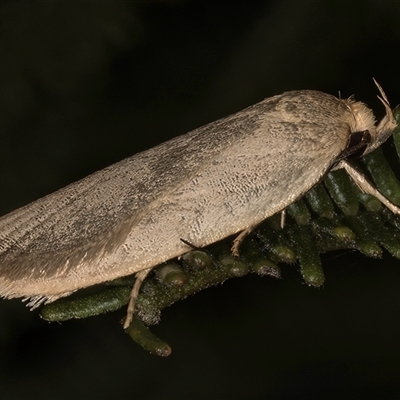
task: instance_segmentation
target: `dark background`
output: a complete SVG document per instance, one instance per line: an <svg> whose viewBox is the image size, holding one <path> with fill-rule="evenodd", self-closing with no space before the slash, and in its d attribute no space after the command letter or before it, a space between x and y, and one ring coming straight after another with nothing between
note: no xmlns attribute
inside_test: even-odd
<svg viewBox="0 0 400 400"><path fill-rule="evenodd" d="M34 2L0 1L0 211L1 215L118 160L285 90L316 89L365 101L382 117L383 109L376 97L372 76L380 82L394 106L400 101L400 85L397 52L400 46L400 1L245 1L170 1ZM372 260L352 251L324 255L325 285L319 290L304 286L296 266L284 267L282 281L253 276L232 280L179 303L164 311L162 321L154 330L172 346L173 354L165 360L148 354L128 338L119 322L125 311L80 321L47 324L17 300L0 300L0 398L87 399L267 398L271 399L308 398L357 398L400 399L400 263L385 253L383 260Z"/></svg>

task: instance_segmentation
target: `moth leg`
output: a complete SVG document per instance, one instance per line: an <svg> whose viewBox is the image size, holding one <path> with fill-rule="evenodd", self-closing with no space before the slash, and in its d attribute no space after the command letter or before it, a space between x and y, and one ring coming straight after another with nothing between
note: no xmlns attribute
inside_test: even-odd
<svg viewBox="0 0 400 400"><path fill-rule="evenodd" d="M395 214L400 215L400 208L395 205L391 202L376 189L367 179L363 174L354 167L344 160L342 160L338 163L337 168L344 168L360 189L362 191L375 197L384 205Z"/></svg>
<svg viewBox="0 0 400 400"><path fill-rule="evenodd" d="M148 268L137 273L135 277L136 279L131 291L127 311L127 313L123 326L124 329L127 329L132 321L134 313L135 308L135 304L139 293L140 288L143 282L152 268Z"/></svg>
<svg viewBox="0 0 400 400"><path fill-rule="evenodd" d="M281 211L281 216L280 225L281 229L284 229L286 217L286 209L285 209Z"/></svg>
<svg viewBox="0 0 400 400"><path fill-rule="evenodd" d="M246 229L240 232L238 236L234 239L231 249L232 255L235 257L239 257L239 248L243 241L245 237L249 235L259 224L255 224L257 225L253 225Z"/></svg>
<svg viewBox="0 0 400 400"><path fill-rule="evenodd" d="M199 250L201 249L197 246L196 246L190 242L182 238L180 238L180 242L181 241L188 246L193 250Z"/></svg>

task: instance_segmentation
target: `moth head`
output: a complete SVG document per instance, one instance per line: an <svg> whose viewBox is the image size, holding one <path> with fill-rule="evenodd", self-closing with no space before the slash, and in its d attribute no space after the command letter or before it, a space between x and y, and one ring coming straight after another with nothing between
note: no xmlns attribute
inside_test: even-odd
<svg viewBox="0 0 400 400"><path fill-rule="evenodd" d="M386 96L381 86L374 80L374 82L378 88L381 96L378 97L384 106L386 111L386 115L382 119L377 126L373 112L364 103L355 101L351 99L346 100L346 104L350 111L352 117L350 121L351 137L346 152L353 157L359 157L370 153L386 141L391 135L397 124Z"/></svg>

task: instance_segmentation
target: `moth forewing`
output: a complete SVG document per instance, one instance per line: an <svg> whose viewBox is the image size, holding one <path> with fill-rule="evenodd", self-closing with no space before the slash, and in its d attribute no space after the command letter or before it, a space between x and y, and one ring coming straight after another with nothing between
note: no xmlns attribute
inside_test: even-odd
<svg viewBox="0 0 400 400"><path fill-rule="evenodd" d="M35 306L44 301L49 302L82 288L124 276L139 273L140 280L156 265L191 250L181 239L200 248L234 234L249 230L270 216L283 210L315 186L332 167L344 167L340 160L350 143L352 134L365 130L370 131L371 143L366 144L366 152L382 143L389 135L396 125L385 95L379 86L387 114L377 127L372 113L363 103L342 99L317 91L291 91L262 101L237 113L202 127L106 168L20 209L0 218L0 295L7 298L22 297L31 299L30 305ZM139 280L133 292L136 298L140 284Z"/></svg>

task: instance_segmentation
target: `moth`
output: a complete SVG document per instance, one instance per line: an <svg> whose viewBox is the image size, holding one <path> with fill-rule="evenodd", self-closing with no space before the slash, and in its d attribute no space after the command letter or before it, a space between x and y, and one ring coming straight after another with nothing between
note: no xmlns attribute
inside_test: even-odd
<svg viewBox="0 0 400 400"><path fill-rule="evenodd" d="M239 235L234 241L233 252L237 253L240 242L253 228L270 216L284 210L322 180L330 170L344 168L362 190L376 197L394 213L400 214L400 209L391 203L370 184L363 175L348 162L348 158L365 155L381 145L391 135L396 123L386 96L381 87L376 82L386 114L377 125L372 111L364 104L353 99L342 99L317 91L306 90L292 91L266 99L237 113L204 126L119 162L0 218L0 296L7 298L22 297L29 300L28 305L34 308L43 302L48 303L82 288L136 273L137 278L132 291L125 327L129 325L141 282L154 266L191 250L191 246L202 247L235 234Z"/></svg>

